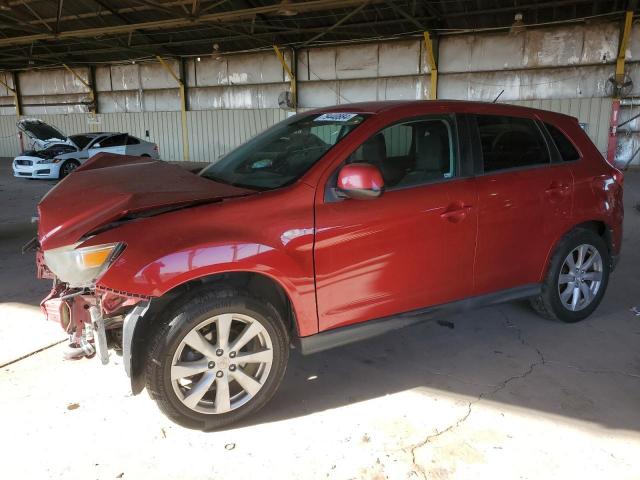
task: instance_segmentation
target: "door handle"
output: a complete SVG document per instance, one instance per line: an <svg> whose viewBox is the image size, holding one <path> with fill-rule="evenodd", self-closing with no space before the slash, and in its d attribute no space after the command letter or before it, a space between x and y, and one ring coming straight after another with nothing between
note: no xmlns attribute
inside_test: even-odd
<svg viewBox="0 0 640 480"><path fill-rule="evenodd" d="M446 211L441 214L441 218L445 219L453 223L456 223L465 219L470 211L472 207L467 205L453 204L448 207Z"/></svg>

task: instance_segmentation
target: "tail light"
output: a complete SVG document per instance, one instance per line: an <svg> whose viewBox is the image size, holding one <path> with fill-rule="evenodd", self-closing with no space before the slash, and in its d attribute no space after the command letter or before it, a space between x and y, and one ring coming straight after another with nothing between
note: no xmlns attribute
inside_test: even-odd
<svg viewBox="0 0 640 480"><path fill-rule="evenodd" d="M614 180L618 185L623 186L624 177L624 173L616 168L614 168L614 171L612 176Z"/></svg>
<svg viewBox="0 0 640 480"><path fill-rule="evenodd" d="M622 170L613 165L609 165L611 174L611 178L612 178L615 184L621 187L623 186L624 176L624 174Z"/></svg>

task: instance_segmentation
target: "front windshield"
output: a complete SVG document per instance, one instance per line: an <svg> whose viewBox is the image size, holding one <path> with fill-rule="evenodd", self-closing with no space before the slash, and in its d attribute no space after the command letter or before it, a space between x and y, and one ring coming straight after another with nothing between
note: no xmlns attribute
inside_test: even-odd
<svg viewBox="0 0 640 480"><path fill-rule="evenodd" d="M68 138L80 149L78 150L83 150L89 143L91 141L93 137L92 137L85 135L73 135Z"/></svg>
<svg viewBox="0 0 640 480"><path fill-rule="evenodd" d="M293 182L301 176L331 148L343 139L365 119L366 115L342 112L303 115L297 115L281 122L224 156L218 162L207 167L200 172L201 176L212 180L237 186L265 190L274 189Z"/></svg>

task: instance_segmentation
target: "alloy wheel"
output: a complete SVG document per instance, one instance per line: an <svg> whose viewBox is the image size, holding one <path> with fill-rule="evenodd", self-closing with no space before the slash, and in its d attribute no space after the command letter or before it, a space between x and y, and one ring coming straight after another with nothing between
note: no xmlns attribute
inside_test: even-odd
<svg viewBox="0 0 640 480"><path fill-rule="evenodd" d="M66 176L72 172L78 166L73 162L66 162L62 167L62 176Z"/></svg>
<svg viewBox="0 0 640 480"><path fill-rule="evenodd" d="M173 357L170 370L171 382L175 393L180 401L187 407L200 413L209 414L222 414L235 410L248 402L261 390L269 375L273 361L273 350L271 338L263 325L254 318L243 314L227 313L208 318L190 331L182 340Z"/></svg>
<svg viewBox="0 0 640 480"><path fill-rule="evenodd" d="M600 253L593 245L581 244L571 251L564 260L558 279L558 291L562 305L570 311L579 311L589 306L596 297L601 287L603 276L603 262Z"/></svg>

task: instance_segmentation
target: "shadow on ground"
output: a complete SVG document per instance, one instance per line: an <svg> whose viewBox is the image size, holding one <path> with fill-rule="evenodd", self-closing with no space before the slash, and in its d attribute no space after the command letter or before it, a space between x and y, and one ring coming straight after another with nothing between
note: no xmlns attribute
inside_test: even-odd
<svg viewBox="0 0 640 480"><path fill-rule="evenodd" d="M640 200L640 171L627 174L625 195L626 211L623 258L611 281L604 302L593 316L580 324L568 325L546 321L536 315L522 302L487 308L448 317L439 323L432 321L361 343L306 357L293 350L289 367L282 386L276 396L263 411L245 422L246 426L296 417L410 389L423 389L457 393L468 398L469 410L481 398L539 411L593 422L615 429L640 430L640 321L629 310L640 302L640 213L633 208ZM3 205L3 218L0 224L0 302L18 302L36 305L49 289L49 283L36 280L32 254L21 256L18 249L34 235L35 228L28 219L34 214L36 201L55 183L19 180L9 177L8 163L3 161L0 165L0 193Z"/></svg>

